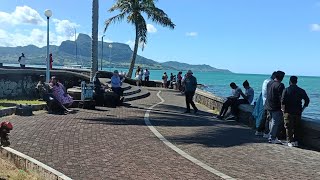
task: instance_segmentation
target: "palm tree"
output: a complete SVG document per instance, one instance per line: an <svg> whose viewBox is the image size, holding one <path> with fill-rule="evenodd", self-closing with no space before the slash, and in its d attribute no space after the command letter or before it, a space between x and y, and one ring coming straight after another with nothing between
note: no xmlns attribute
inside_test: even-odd
<svg viewBox="0 0 320 180"><path fill-rule="evenodd" d="M123 20L127 17L127 22L133 24L135 28L136 33L134 49L128 74L127 76L131 78L137 54L138 46L140 44L142 44L142 51L144 48L144 46L147 42L147 25L145 19L142 15L142 13L145 13L149 19L156 23L168 28L174 29L175 25L164 11L160 9L155 6L155 0L117 0L115 4L109 9L109 12L113 12L119 10L121 13L108 19L105 23L105 32L111 23L119 22Z"/></svg>
<svg viewBox="0 0 320 180"><path fill-rule="evenodd" d="M93 77L98 70L98 28L99 10L99 1L97 0L92 0L92 59L91 64L92 62L91 68L90 79L92 82Z"/></svg>

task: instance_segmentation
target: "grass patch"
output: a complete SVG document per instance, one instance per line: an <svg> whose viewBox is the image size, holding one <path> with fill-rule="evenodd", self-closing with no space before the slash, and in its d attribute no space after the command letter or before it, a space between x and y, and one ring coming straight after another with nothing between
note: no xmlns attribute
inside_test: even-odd
<svg viewBox="0 0 320 180"><path fill-rule="evenodd" d="M27 172L17 168L14 164L1 158L0 159L0 178L11 180L43 180L37 173L33 172Z"/></svg>
<svg viewBox="0 0 320 180"><path fill-rule="evenodd" d="M41 104L45 104L45 103L44 101L34 100L14 100L0 99L0 104L3 103L8 103L21 104L36 105Z"/></svg>

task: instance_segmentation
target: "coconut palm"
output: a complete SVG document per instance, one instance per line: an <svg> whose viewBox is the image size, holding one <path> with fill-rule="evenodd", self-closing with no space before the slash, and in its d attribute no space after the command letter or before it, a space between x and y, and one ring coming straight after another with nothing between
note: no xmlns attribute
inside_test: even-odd
<svg viewBox="0 0 320 180"><path fill-rule="evenodd" d="M168 28L174 29L175 25L164 11L160 9L155 6L155 0L117 0L113 6L109 10L109 12L113 12L119 10L121 13L106 20L105 25L105 32L111 23L120 22L126 18L128 23L134 24L136 34L135 41L134 49L128 74L128 77L131 77L135 63L136 58L138 49L138 45L141 44L142 46L142 51L144 48L144 46L147 42L147 25L145 19L142 15L142 12L146 14L148 19L151 19L152 21L165 27L170 27Z"/></svg>
<svg viewBox="0 0 320 180"><path fill-rule="evenodd" d="M98 70L98 28L99 10L99 1L97 0L92 0L92 59L91 64L92 62L91 69L90 78L92 81L93 77Z"/></svg>

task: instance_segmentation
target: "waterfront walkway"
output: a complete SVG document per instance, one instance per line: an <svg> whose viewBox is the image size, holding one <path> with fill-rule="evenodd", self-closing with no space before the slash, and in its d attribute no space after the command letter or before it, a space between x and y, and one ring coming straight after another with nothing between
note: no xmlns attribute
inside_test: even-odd
<svg viewBox="0 0 320 180"><path fill-rule="evenodd" d="M117 108L106 108L100 107L96 110L77 109L78 113L65 115L56 115L48 114L42 111L36 112L33 117L10 116L0 120L9 120L15 124L12 133L12 148L32 157L44 163L74 179L192 179L320 179L320 152L296 148L291 148L281 145L268 144L265 139L254 136L254 131L247 127L232 121L223 121L215 119L206 107L198 105L201 111L198 115L184 114L184 97L178 92L171 90L162 90L160 94L158 89L149 88L151 95L147 98L133 101L125 106ZM148 108L156 104L152 110Z"/></svg>

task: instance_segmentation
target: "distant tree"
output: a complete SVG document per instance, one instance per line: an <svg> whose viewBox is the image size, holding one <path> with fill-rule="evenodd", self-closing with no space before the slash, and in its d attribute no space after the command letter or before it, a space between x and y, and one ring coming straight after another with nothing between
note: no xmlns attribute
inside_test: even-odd
<svg viewBox="0 0 320 180"><path fill-rule="evenodd" d="M97 0L92 0L92 55L91 66L91 70L90 79L92 80L93 77L98 70L98 29L99 11L99 1Z"/></svg>
<svg viewBox="0 0 320 180"><path fill-rule="evenodd" d="M142 44L142 51L144 48L144 46L147 42L147 25L145 19L142 15L142 13L145 13L149 19L156 23L168 28L174 29L175 25L164 11L160 9L155 6L155 0L117 0L113 6L109 10L109 12L113 12L119 10L121 13L106 20L105 25L105 32L111 23L120 22L126 18L128 23L134 25L136 33L135 42L133 53L129 70L127 76L131 78L137 54L139 44Z"/></svg>

